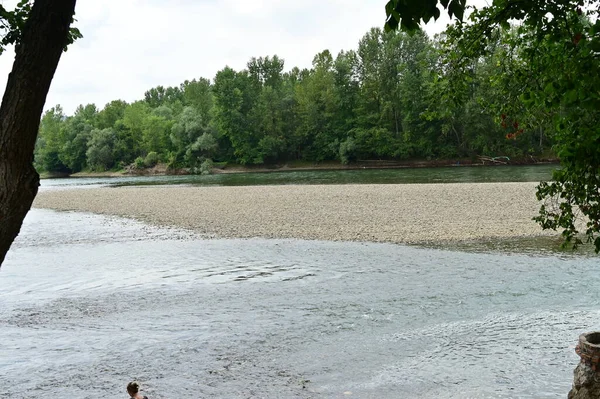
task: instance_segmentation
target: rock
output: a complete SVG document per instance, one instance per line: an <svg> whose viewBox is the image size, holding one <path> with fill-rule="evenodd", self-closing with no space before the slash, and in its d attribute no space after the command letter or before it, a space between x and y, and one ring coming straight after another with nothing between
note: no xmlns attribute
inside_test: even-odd
<svg viewBox="0 0 600 399"><path fill-rule="evenodd" d="M573 387L568 396L568 399L600 399L600 332L593 332L580 335L578 344L575 349L576 353L580 356L581 360L579 364L574 371L574 378Z"/></svg>

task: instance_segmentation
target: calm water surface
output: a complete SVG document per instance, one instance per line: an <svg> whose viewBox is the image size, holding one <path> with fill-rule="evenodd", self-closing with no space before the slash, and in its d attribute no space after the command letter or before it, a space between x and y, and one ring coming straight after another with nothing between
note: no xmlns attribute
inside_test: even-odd
<svg viewBox="0 0 600 399"><path fill-rule="evenodd" d="M552 171L556 169L558 165L537 165L533 166L459 167L400 169L331 170L270 172L258 173L216 174L205 176L194 175L182 176L155 176L139 177L131 176L107 178L79 178L57 179L42 179L42 189L79 188L102 186L180 184L208 186L236 186L259 185L304 184L394 184L417 183L450 183L473 182L537 182L552 179Z"/></svg>
<svg viewBox="0 0 600 399"><path fill-rule="evenodd" d="M138 378L152 398L564 398L572 383L572 371L578 360L573 350L579 333L600 328L599 261L598 257L557 254L508 254L500 252L466 252L395 245L285 240L202 240L187 232L161 229L126 220L85 214L32 210L0 273L0 398L124 397L126 382Z"/></svg>

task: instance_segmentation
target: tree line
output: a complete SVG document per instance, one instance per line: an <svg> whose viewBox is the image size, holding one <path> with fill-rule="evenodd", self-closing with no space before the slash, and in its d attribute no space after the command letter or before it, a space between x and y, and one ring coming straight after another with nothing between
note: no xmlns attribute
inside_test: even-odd
<svg viewBox="0 0 600 399"><path fill-rule="evenodd" d="M514 32L498 33L491 52L470 62L457 79L452 63L452 43L444 34L431 39L422 31L410 34L373 28L361 38L356 50L342 51L335 57L327 50L315 55L310 69L292 68L286 71L284 60L277 56L252 58L240 72L226 66L211 80L202 78L184 82L176 87L158 86L147 91L143 99L130 103L115 99L100 110L94 104L80 105L70 117L57 104L42 116L35 153L35 164L38 171L72 173L87 170L100 171L130 167L143 168L162 163L173 169L186 168L193 172L208 172L215 161L247 165L273 164L297 161L317 162L336 161L346 164L361 160L409 160L458 159L479 156L529 157L548 153L552 145L552 127L541 110L536 124L521 124L520 119L534 120L518 106L508 107L519 94L517 87L526 77L521 72L523 61L514 45Z"/></svg>

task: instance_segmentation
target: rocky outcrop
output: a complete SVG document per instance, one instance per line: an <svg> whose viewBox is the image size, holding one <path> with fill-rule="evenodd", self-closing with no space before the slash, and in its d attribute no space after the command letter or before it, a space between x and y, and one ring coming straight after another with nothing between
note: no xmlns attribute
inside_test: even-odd
<svg viewBox="0 0 600 399"><path fill-rule="evenodd" d="M580 335L578 344L575 349L581 360L574 372L574 378L573 387L568 396L568 399L600 399L600 332L592 332Z"/></svg>

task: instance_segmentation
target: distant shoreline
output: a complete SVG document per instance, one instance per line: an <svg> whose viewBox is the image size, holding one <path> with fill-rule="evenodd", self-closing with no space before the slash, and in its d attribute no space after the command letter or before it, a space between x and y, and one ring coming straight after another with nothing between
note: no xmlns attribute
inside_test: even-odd
<svg viewBox="0 0 600 399"><path fill-rule="evenodd" d="M538 213L539 203L535 197L535 183L449 183L443 184L329 185L261 186L225 187L153 186L44 191L39 193L33 207L67 211L89 212L135 219L155 225L188 229L206 237L223 238L290 238L316 240L385 242L412 244L441 243L500 238L531 237L547 235L531 218Z"/></svg>
<svg viewBox="0 0 600 399"><path fill-rule="evenodd" d="M485 162L475 162L471 159L457 159L453 160L435 160L429 161L425 160L403 161L363 161L344 166L338 162L326 162L315 164L305 163L250 166L232 165L213 169L213 174L261 173L295 171L355 170L372 169L409 169L455 167L482 167L540 165L559 164L559 160L553 159L527 160L514 160L506 164ZM164 164L160 164L153 168L139 170L135 172L117 171L91 172L78 172L73 174L63 173L42 173L40 178L83 178L137 176L174 176L190 174L186 169L169 170Z"/></svg>

